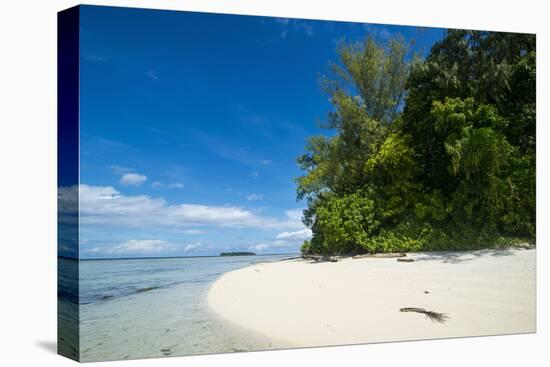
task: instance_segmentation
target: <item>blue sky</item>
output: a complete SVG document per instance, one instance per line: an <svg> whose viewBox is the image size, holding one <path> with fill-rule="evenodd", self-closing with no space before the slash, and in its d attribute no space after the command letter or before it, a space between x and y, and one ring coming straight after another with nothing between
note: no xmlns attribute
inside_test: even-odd
<svg viewBox="0 0 550 367"><path fill-rule="evenodd" d="M400 32L406 39L416 39L415 48L426 53L434 42L443 37L444 30L423 28L231 15L83 6L81 10L80 55L81 60L80 163L80 257L85 258L114 257L215 255L222 251L250 250L259 253L294 253L311 233L299 221L305 203L296 201L294 178L300 175L295 159L302 153L307 136L330 133L316 126L332 108L319 87L319 76L326 73L329 61L336 61L335 48L339 40L358 41L370 34L382 41Z"/></svg>

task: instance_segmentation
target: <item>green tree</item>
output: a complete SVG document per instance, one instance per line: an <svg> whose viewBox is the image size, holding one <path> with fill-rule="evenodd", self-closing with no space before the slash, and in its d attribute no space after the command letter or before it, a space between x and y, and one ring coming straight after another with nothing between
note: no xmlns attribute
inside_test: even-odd
<svg viewBox="0 0 550 367"><path fill-rule="evenodd" d="M447 218L447 225L456 227L470 225L469 231L491 230L495 234L517 235L533 237L535 230L535 128L536 124L535 103L536 56L534 35L476 31L450 30L442 41L435 44L426 60L414 64L407 82L408 90L401 128L402 132L409 135L416 162L421 169L420 179L425 195L419 207L426 209L436 196L446 208L439 212L439 219Z"/></svg>
<svg viewBox="0 0 550 367"><path fill-rule="evenodd" d="M338 46L339 62L332 64L330 77L325 77L322 84L334 107L325 125L335 133L330 137L319 136L308 139L305 154L297 159L304 173L297 181L298 198L307 200L308 206L304 213L304 223L312 229L313 237L302 246L303 253L340 254L367 252L467 249L512 241L516 238L535 239L535 95L536 57L534 35L452 30L435 45L424 61L411 54L401 38L392 39L386 44L378 44L368 37L364 43Z"/></svg>
<svg viewBox="0 0 550 367"><path fill-rule="evenodd" d="M365 163L377 153L395 122L399 118L405 94L405 85L411 64L408 46L404 42L402 38L391 39L386 45L379 45L371 38L367 38L364 43L342 44L338 47L339 62L331 64L331 75L322 79L322 85L334 107L334 111L329 114L325 127L336 131L336 137L313 137L308 140L305 154L298 158L298 163L305 174L297 179L297 191L299 199L308 199L308 208L305 212L305 223L312 226L316 205L316 201L320 194L329 192L340 196L353 193L369 185L373 178L365 168Z"/></svg>
<svg viewBox="0 0 550 367"><path fill-rule="evenodd" d="M423 185L430 188L439 188L446 194L451 194L455 186L455 180L447 169L450 162L443 143L447 137L441 135L442 130L436 131L431 110L435 101L443 102L447 98L472 98L479 104L493 105L503 118L513 121L504 132L510 143L515 145L522 142L521 146L525 152L530 151L534 154L535 132L534 98L535 88L535 39L534 35L460 30L449 30L445 38L435 44L426 60L414 64L407 82L408 91L404 110L402 130L411 136L415 153L419 155L418 162L423 168Z"/></svg>

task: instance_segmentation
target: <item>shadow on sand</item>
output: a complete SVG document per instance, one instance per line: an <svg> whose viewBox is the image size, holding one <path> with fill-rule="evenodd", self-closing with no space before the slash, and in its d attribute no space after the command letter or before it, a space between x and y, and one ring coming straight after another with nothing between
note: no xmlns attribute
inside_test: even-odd
<svg viewBox="0 0 550 367"><path fill-rule="evenodd" d="M415 261L419 262L426 261L438 261L444 263L456 264L475 260L479 258L491 256L494 257L500 257L513 255L514 250L526 250L523 248L506 248L502 249L489 249L474 251L467 251L459 252L455 251L451 252L444 251L438 252L422 253L415 256Z"/></svg>
<svg viewBox="0 0 550 367"><path fill-rule="evenodd" d="M410 257L414 258L414 262L418 262L429 261L453 264L457 264L491 256L492 257L501 257L513 255L515 251L522 251L536 248L533 246L517 246L519 247L496 248L479 250L457 251L439 251L415 253L409 253ZM303 259L299 260L309 264L321 264L329 262L328 258L324 258L320 257L316 259ZM339 258L338 260L341 260L345 258L352 258L348 257Z"/></svg>

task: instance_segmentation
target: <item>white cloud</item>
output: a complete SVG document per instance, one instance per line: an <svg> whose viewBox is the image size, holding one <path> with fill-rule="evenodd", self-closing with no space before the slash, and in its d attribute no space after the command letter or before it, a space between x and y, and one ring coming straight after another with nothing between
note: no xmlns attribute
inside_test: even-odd
<svg viewBox="0 0 550 367"><path fill-rule="evenodd" d="M246 200L250 201L254 201L261 200L265 197L261 194L257 194L253 193L246 196Z"/></svg>
<svg viewBox="0 0 550 367"><path fill-rule="evenodd" d="M62 187L58 188L58 220L60 224L67 225L62 227L72 232L77 228L78 224L78 219L79 193L78 186L71 186L69 187ZM73 236L76 234L72 234Z"/></svg>
<svg viewBox="0 0 550 367"><path fill-rule="evenodd" d="M276 253L282 251L298 251L299 247L303 242L305 240L311 239L312 235L312 231L303 225L301 219L303 211L302 209L295 209L291 210L287 210L285 213L288 219L286 223L292 223L294 227L298 229L294 231L286 231L278 233L273 240L267 240L254 244L249 247L249 251L254 251L267 253L272 252Z"/></svg>
<svg viewBox="0 0 550 367"><path fill-rule="evenodd" d="M192 234L190 235L202 234L206 233L205 231L197 229L190 229L186 230L182 230L181 232L185 234Z"/></svg>
<svg viewBox="0 0 550 367"><path fill-rule="evenodd" d="M128 173L134 171L132 170L134 169L123 166L117 165L109 165L108 168L109 168L117 175L123 175L124 173Z"/></svg>
<svg viewBox="0 0 550 367"><path fill-rule="evenodd" d="M259 172L256 171L251 173L251 178L256 179L259 177Z"/></svg>
<svg viewBox="0 0 550 367"><path fill-rule="evenodd" d="M311 37L315 34L311 22L299 19L279 18L275 18L275 22L279 24L283 29L280 34L282 39L286 39L289 29L296 32L303 33L309 37Z"/></svg>
<svg viewBox="0 0 550 367"><path fill-rule="evenodd" d="M203 246L201 242L196 242L198 243L189 244L184 247L183 251L186 252L194 251L198 249L201 249Z"/></svg>
<svg viewBox="0 0 550 367"><path fill-rule="evenodd" d="M248 247L248 251L265 252L281 252L281 250L288 251L297 251L301 242L286 240L276 239L278 240L265 241L254 244Z"/></svg>
<svg viewBox="0 0 550 367"><path fill-rule="evenodd" d="M120 181L121 184L129 186L139 186L144 182L147 180L147 176L136 173L124 173L121 178Z"/></svg>
<svg viewBox="0 0 550 367"><path fill-rule="evenodd" d="M303 225L300 220L301 210L290 210L285 213L287 218L279 219L261 216L243 208L234 206L214 206L195 204L171 204L162 198L154 198L147 195L124 195L112 187L108 186L91 186L83 184L79 186L80 222L81 226L98 226L132 228L156 228L160 227L184 230L190 227L205 226L291 230L302 229ZM65 205L61 206L59 211L70 213L75 207L68 202L76 200L73 187L60 189L59 197L62 203L66 201Z"/></svg>
<svg viewBox="0 0 550 367"><path fill-rule="evenodd" d="M261 251L266 249L269 248L269 245L263 243L259 243L257 244L256 244L249 246L248 251Z"/></svg>
<svg viewBox="0 0 550 367"><path fill-rule="evenodd" d="M159 78L158 73L154 70L148 70L145 75L149 78L154 80L158 80Z"/></svg>
<svg viewBox="0 0 550 367"><path fill-rule="evenodd" d="M213 251L214 247L210 245L206 245L200 242L185 244L175 244L175 243L163 240L154 240L149 239L145 240L130 240L113 246L105 245L95 247L82 251L86 253L98 255L140 256L155 255L165 255L169 253L195 253L207 251Z"/></svg>
<svg viewBox="0 0 550 367"><path fill-rule="evenodd" d="M312 231L308 228L304 228L304 229L296 231L290 232L283 232L276 235L277 240L278 239L293 240L307 240L311 239L312 235Z"/></svg>
<svg viewBox="0 0 550 367"><path fill-rule="evenodd" d="M176 246L166 241L160 240L130 240L121 244L110 247L105 246L90 248L86 252L92 253L97 253L113 255L144 255L165 252L173 250L177 247Z"/></svg>
<svg viewBox="0 0 550 367"><path fill-rule="evenodd" d="M261 161L262 165L268 165L272 163L272 161L270 160L265 159Z"/></svg>
<svg viewBox="0 0 550 367"><path fill-rule="evenodd" d="M155 189L162 188L172 189L179 188L184 188L184 184L180 182L172 183L168 184L164 184L158 181L154 181L151 186Z"/></svg>
<svg viewBox="0 0 550 367"><path fill-rule="evenodd" d="M303 210L301 209L292 209L294 210L289 210L285 211L286 216L292 220L298 221L301 223L302 216L303 214Z"/></svg>

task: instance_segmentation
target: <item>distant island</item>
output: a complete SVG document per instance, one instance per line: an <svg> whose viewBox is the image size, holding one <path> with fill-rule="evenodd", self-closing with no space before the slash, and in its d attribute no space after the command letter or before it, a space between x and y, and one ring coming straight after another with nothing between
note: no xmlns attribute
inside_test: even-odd
<svg viewBox="0 0 550 367"><path fill-rule="evenodd" d="M255 253L251 252L223 252L219 254L221 255L219 256L247 256L256 255Z"/></svg>

